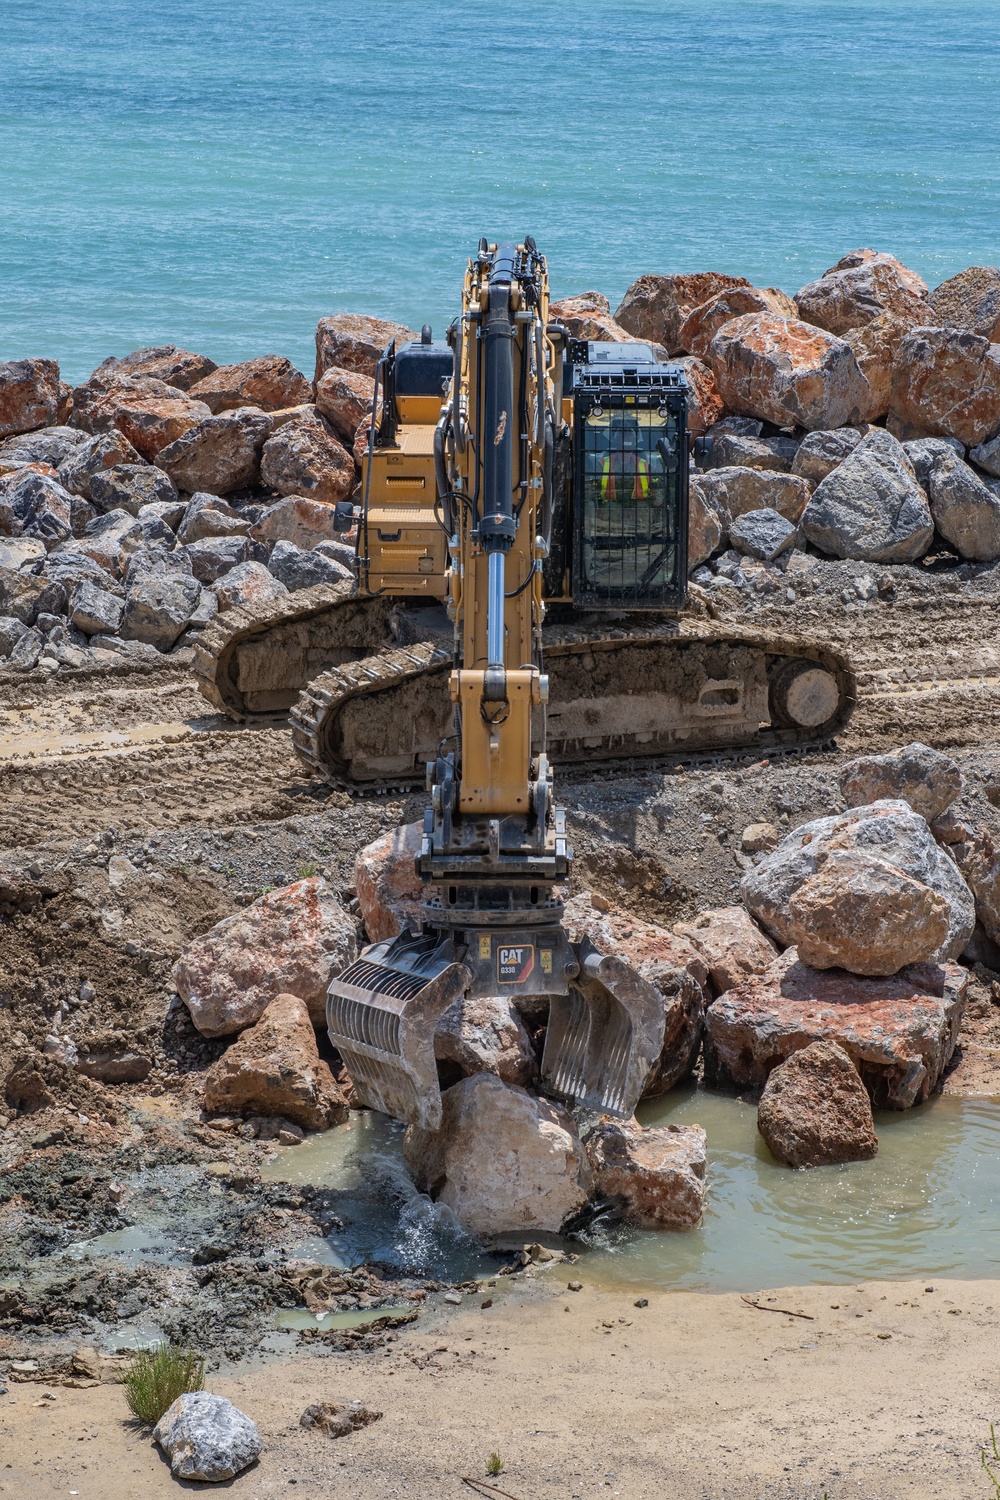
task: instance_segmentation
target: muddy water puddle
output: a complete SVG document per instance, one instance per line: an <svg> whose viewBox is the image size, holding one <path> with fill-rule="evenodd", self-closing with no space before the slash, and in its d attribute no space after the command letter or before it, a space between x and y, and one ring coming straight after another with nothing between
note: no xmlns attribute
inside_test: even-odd
<svg viewBox="0 0 1000 1500"><path fill-rule="evenodd" d="M700 1229L681 1233L644 1233L599 1223L567 1247L582 1254L575 1273L604 1288L674 1288L727 1291L786 1285L947 1276L967 1278L1000 1276L1000 1100L940 1097L906 1114L878 1114L879 1155L872 1161L795 1172L774 1162L756 1131L756 1106L689 1086L641 1107L640 1118L648 1125L700 1123L707 1131L709 1167L706 1216ZM457 1280L494 1273L497 1259L477 1252L447 1211L414 1192L401 1159L402 1130L381 1116L359 1113L349 1127L312 1137L303 1146L281 1153L263 1169L269 1178L336 1188L354 1205L350 1223L329 1241L346 1261L368 1256L396 1265L426 1264L433 1274Z"/></svg>

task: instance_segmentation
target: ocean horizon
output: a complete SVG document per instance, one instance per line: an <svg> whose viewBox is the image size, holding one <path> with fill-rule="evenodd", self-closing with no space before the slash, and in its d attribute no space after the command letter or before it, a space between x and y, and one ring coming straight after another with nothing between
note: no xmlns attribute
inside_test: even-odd
<svg viewBox="0 0 1000 1500"><path fill-rule="evenodd" d="M75 383L108 355L173 341L227 362L278 352L310 375L317 318L337 311L362 311L441 329L457 310L465 261L479 238L535 238L548 258L555 295L597 288L615 303L643 271L725 270L792 293L859 244L892 251L934 285L971 263L996 263L1000 176L1000 60L993 8L977 2L765 0L742 6L675 0L537 0L497 9L478 0L336 0L150 3L139 9L121 0L6 0L0 48L0 358L51 355Z"/></svg>

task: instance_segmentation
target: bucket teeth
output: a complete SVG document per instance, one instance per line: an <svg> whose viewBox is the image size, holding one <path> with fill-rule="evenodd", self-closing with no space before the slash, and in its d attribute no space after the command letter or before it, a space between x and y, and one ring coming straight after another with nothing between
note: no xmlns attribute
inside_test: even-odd
<svg viewBox="0 0 1000 1500"><path fill-rule="evenodd" d="M552 995L541 1070L545 1091L572 1106L626 1118L633 1114L646 1082L662 1051L665 1029L665 1009L662 997L629 963L614 955L601 955L585 940L579 947L581 965L579 977L566 995Z"/></svg>
<svg viewBox="0 0 1000 1500"><path fill-rule="evenodd" d="M471 972L454 958L453 944L436 936L405 936L366 948L352 965L331 982L328 993L327 1022L331 1042L339 1051L362 1103L404 1122L434 1131L441 1125L442 1107L434 1050L434 1035L442 1013L469 988Z"/></svg>

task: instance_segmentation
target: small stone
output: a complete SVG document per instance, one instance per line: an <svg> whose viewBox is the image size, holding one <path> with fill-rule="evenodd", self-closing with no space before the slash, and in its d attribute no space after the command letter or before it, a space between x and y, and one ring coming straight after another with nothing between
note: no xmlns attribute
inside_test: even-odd
<svg viewBox="0 0 1000 1500"><path fill-rule="evenodd" d="M639 1297L633 1304L635 1308L645 1308L649 1306L649 1299L645 1297Z"/></svg>
<svg viewBox="0 0 1000 1500"><path fill-rule="evenodd" d="M462 1294L455 1292L450 1292L445 1294L443 1300L447 1303L454 1305L460 1305L463 1301Z"/></svg>
<svg viewBox="0 0 1000 1500"><path fill-rule="evenodd" d="M583 1289L583 1283L580 1281L571 1281L567 1283L567 1289L576 1292Z"/></svg>
<svg viewBox="0 0 1000 1500"><path fill-rule="evenodd" d="M741 837L741 845L743 850L750 854L762 852L768 852L777 846L780 838L779 830L772 824L764 822L748 825L743 831Z"/></svg>
<svg viewBox="0 0 1000 1500"><path fill-rule="evenodd" d="M369 1408L359 1401L342 1404L327 1402L310 1405L300 1417L300 1425L304 1428L321 1432L330 1438L339 1438L381 1419L383 1412Z"/></svg>

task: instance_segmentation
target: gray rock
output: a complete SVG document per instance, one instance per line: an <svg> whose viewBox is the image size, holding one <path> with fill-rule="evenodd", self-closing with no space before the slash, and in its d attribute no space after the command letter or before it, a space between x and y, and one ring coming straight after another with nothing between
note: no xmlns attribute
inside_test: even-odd
<svg viewBox="0 0 1000 1500"><path fill-rule="evenodd" d="M90 581L84 580L75 585L69 603L69 618L74 626L88 636L99 634L116 634L120 625L124 609L123 601Z"/></svg>
<svg viewBox="0 0 1000 1500"><path fill-rule="evenodd" d="M175 643L186 627L199 602L202 587L194 578L181 576L169 577L148 576L142 579L129 591L121 627L122 639L143 642L167 652Z"/></svg>
<svg viewBox="0 0 1000 1500"><path fill-rule="evenodd" d="M861 441L865 433L857 427L845 427L839 429L815 431L807 434L798 448L791 466L791 472L802 477L816 485L851 454Z"/></svg>
<svg viewBox="0 0 1000 1500"><path fill-rule="evenodd" d="M783 516L773 509L761 509L748 512L733 521L729 529L729 535L733 547L742 554L767 562L773 561L785 551L794 546L797 535L797 528Z"/></svg>
<svg viewBox="0 0 1000 1500"><path fill-rule="evenodd" d="M24 623L15 617L7 615L0 615L0 657L8 656L14 647L29 628Z"/></svg>
<svg viewBox="0 0 1000 1500"><path fill-rule="evenodd" d="M124 464L142 464L141 456L122 434L116 431L89 437L81 433L83 440L59 465L57 475L59 482L68 490L85 498L90 499L90 486L93 475L108 467Z"/></svg>
<svg viewBox="0 0 1000 1500"><path fill-rule="evenodd" d="M930 465L927 487L931 511L939 533L953 545L965 560L991 562L1000 558L1000 497L956 454L949 449L935 457Z"/></svg>
<svg viewBox="0 0 1000 1500"><path fill-rule="evenodd" d="M288 541L278 541L274 546L268 565L269 572L292 592L323 583L332 583L353 578L353 570L349 571L342 564L316 551L304 551Z"/></svg>
<svg viewBox="0 0 1000 1500"><path fill-rule="evenodd" d="M104 514L116 509L123 509L136 516L144 506L157 502L177 502L177 492L172 480L156 466L143 464L120 464L104 469L93 475L90 484L90 499L99 513Z"/></svg>
<svg viewBox="0 0 1000 1500"><path fill-rule="evenodd" d="M936 951L919 957L940 963L958 958L976 924L973 897L952 858L936 844L925 819L902 800L884 799L840 814L813 820L799 826L742 879L741 891L746 907L778 942L790 946L804 938L802 912L796 910L796 900L805 885L832 861L831 868L854 861L844 887L859 888L863 868L901 884L899 902L908 898L902 887L908 880L941 897L947 907L945 938ZM863 969L845 962L839 966L870 974L891 973L902 965L880 969L877 950L872 953L873 964ZM840 924L845 945L856 946L860 940L855 921ZM814 958L803 959L821 968Z"/></svg>
<svg viewBox="0 0 1000 1500"><path fill-rule="evenodd" d="M839 773L840 788L848 807L858 806L884 799L898 799L906 802L930 823L939 818L962 792L963 780L959 767L950 757L919 742L915 742L886 754L860 757L846 764Z"/></svg>
<svg viewBox="0 0 1000 1500"><path fill-rule="evenodd" d="M969 450L969 457L973 463L993 477L1000 477L1000 434Z"/></svg>
<svg viewBox="0 0 1000 1500"><path fill-rule="evenodd" d="M925 554L933 540L934 526L926 496L918 484L911 465L901 445L886 431L875 427L817 487L803 512L800 529L807 540L831 556L875 562L913 562Z"/></svg>
<svg viewBox="0 0 1000 1500"><path fill-rule="evenodd" d="M763 432L763 422L755 418L735 415L728 415L707 429L705 436L713 440L717 437L726 434L737 434L748 437L760 437Z"/></svg>
<svg viewBox="0 0 1000 1500"><path fill-rule="evenodd" d="M52 426L27 434L10 438L0 444L0 463L7 465L35 463L44 463L56 468L85 441L86 435L74 429L63 426Z"/></svg>
<svg viewBox="0 0 1000 1500"><path fill-rule="evenodd" d="M271 435L273 424L272 418L257 408L248 406L225 411L206 418L157 454L157 464L167 472L181 489L222 495L257 482L260 476L260 457L263 444Z"/></svg>
<svg viewBox="0 0 1000 1500"><path fill-rule="evenodd" d="M41 609L53 613L60 612L48 608L49 601L45 596L50 585L48 580L20 571L0 569L0 614L17 618L25 625L32 625Z"/></svg>
<svg viewBox="0 0 1000 1500"><path fill-rule="evenodd" d="M198 602L188 621L188 631L198 630L208 624L219 611L220 605L216 593L210 588L204 587Z"/></svg>
<svg viewBox="0 0 1000 1500"><path fill-rule="evenodd" d="M252 557L251 542L247 536L230 536L226 537L207 537L187 545L186 550L191 563L193 574L202 584L210 584L226 574L230 569Z"/></svg>
<svg viewBox="0 0 1000 1500"><path fill-rule="evenodd" d="M135 660L158 664L161 660L161 654L156 647L146 642L134 641L126 641L117 636L107 635L94 635L90 641L91 648Z"/></svg>
<svg viewBox="0 0 1000 1500"><path fill-rule="evenodd" d="M347 570L352 578L354 575L356 553L354 547L343 542L326 540L318 543L311 550L338 563Z"/></svg>
<svg viewBox="0 0 1000 1500"><path fill-rule="evenodd" d="M26 534L54 543L64 540L73 534L73 496L52 477L33 470L24 470L3 484L4 498Z"/></svg>
<svg viewBox="0 0 1000 1500"><path fill-rule="evenodd" d="M753 510L772 509L793 522L797 522L810 496L810 487L806 480L793 475L746 467L725 467L710 470L697 476L702 499L718 515L733 518Z"/></svg>
<svg viewBox="0 0 1000 1500"><path fill-rule="evenodd" d="M121 585L113 575L84 553L69 553L61 549L49 554L44 567L45 576L53 582L61 585L69 594L78 581L87 579L109 592L121 597L123 593Z"/></svg>
<svg viewBox="0 0 1000 1500"><path fill-rule="evenodd" d="M207 538L216 537L249 535L250 523L242 517L224 499L201 491L192 495L177 530L178 540L185 545Z"/></svg>
<svg viewBox="0 0 1000 1500"><path fill-rule="evenodd" d="M154 1428L153 1437L169 1458L172 1472L178 1479L217 1482L231 1479L259 1459L263 1447L257 1428L253 1421L225 1398L203 1391L179 1395Z"/></svg>
<svg viewBox="0 0 1000 1500"><path fill-rule="evenodd" d="M18 537L0 541L0 568L17 570L47 556L44 542L38 538Z"/></svg>
<svg viewBox="0 0 1000 1500"><path fill-rule="evenodd" d="M289 589L270 573L264 564L256 561L248 561L239 564L215 584L215 593L219 609L224 610L240 606L259 606L273 599L288 595Z"/></svg>
<svg viewBox="0 0 1000 1500"><path fill-rule="evenodd" d="M711 453L711 467L744 467L788 473L800 443L795 437L779 435L767 438L728 432L723 432L713 439Z"/></svg>
<svg viewBox="0 0 1000 1500"><path fill-rule="evenodd" d="M148 502L142 505L138 513L138 519L145 520L156 518L175 531L182 521L186 508L184 502L177 498L173 500Z"/></svg>
<svg viewBox="0 0 1000 1500"><path fill-rule="evenodd" d="M39 662L45 644L43 636L35 629L27 628L22 636L15 642L10 651L9 658L11 665L18 669L27 670L33 669Z"/></svg>
<svg viewBox="0 0 1000 1500"><path fill-rule="evenodd" d="M956 440L941 438L927 437L908 441L903 444L904 451L913 469L918 482L925 491L928 489L932 470L939 460L954 454ZM964 448L959 444L959 457L964 457Z"/></svg>
<svg viewBox="0 0 1000 1500"><path fill-rule="evenodd" d="M129 556L124 576L125 590L129 590L141 579L152 575L162 577L193 576L191 560L186 548L178 547L171 551L154 548L141 547Z"/></svg>

